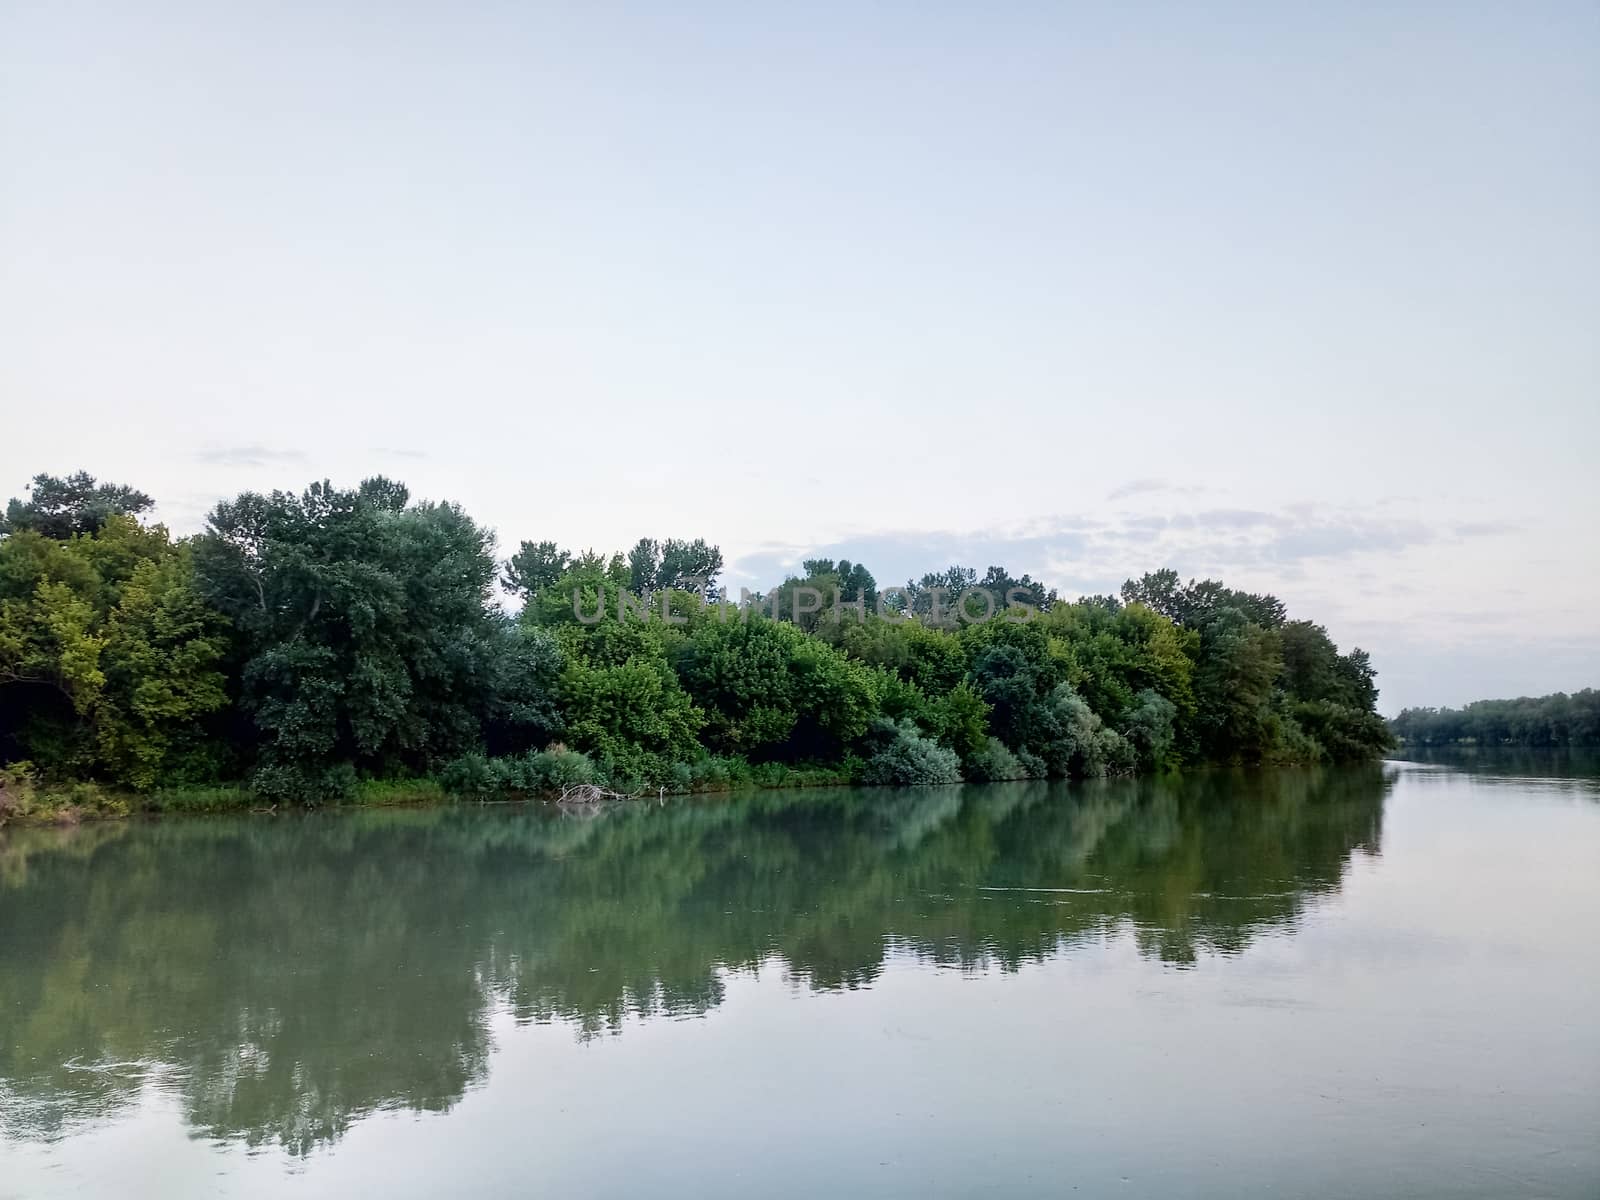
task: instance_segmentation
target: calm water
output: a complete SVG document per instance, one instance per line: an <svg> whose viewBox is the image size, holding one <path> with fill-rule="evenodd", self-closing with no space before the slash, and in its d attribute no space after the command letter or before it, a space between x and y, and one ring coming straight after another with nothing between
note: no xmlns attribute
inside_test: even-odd
<svg viewBox="0 0 1600 1200"><path fill-rule="evenodd" d="M618 808L589 816L513 807L109 824L0 837L0 1196L1062 1196L1600 1196L1600 786L1569 764L1534 761L1499 770L1430 762L1347 771L1198 775L1179 782L786 793Z"/></svg>

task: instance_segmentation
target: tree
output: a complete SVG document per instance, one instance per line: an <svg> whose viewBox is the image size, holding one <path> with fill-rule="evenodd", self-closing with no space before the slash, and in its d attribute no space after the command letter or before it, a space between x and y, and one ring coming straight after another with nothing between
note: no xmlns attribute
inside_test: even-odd
<svg viewBox="0 0 1600 1200"><path fill-rule="evenodd" d="M1459 708L1406 708L1388 725L1394 735L1407 744L1427 746L1457 743L1513 745L1536 747L1590 747L1600 745L1600 690L1588 688L1570 694L1558 693L1540 697L1476 701Z"/></svg>
<svg viewBox="0 0 1600 1200"><path fill-rule="evenodd" d="M490 678L494 640L488 602L495 571L491 535L451 504L410 505L405 487L378 477L351 491L315 483L301 495L248 493L217 506L196 546L196 570L203 594L238 625L246 643L241 702L261 737L256 786L268 794L297 799L335 798L349 789L356 770L418 769L471 745L478 737L479 696Z"/></svg>
<svg viewBox="0 0 1600 1200"><path fill-rule="evenodd" d="M565 719L559 704L559 691L566 658L558 638L546 629L505 620L495 623L490 652L488 688L482 698L481 722L484 742L491 753L503 755L541 747L561 737Z"/></svg>
<svg viewBox="0 0 1600 1200"><path fill-rule="evenodd" d="M1227 608L1243 612L1247 619L1266 629L1277 629L1286 620L1284 605L1277 598L1267 594L1255 594L1236 591L1215 580L1192 581L1181 587L1177 571L1164 569L1124 583L1121 592L1124 603L1141 603L1182 626L1199 627Z"/></svg>
<svg viewBox="0 0 1600 1200"><path fill-rule="evenodd" d="M1213 615L1202 628L1200 654L1195 680L1195 687L1203 752L1213 762L1258 762L1270 757L1276 739L1272 716L1274 687L1282 666L1281 643L1278 634L1254 623L1239 609L1226 609Z"/></svg>
<svg viewBox="0 0 1600 1200"><path fill-rule="evenodd" d="M690 541L669 539L663 545L655 587L702 591L710 600L718 597L717 578L723 568L723 558L719 547L709 544L702 539Z"/></svg>
<svg viewBox="0 0 1600 1200"><path fill-rule="evenodd" d="M181 759L206 740L203 719L228 703L221 663L226 652L225 621L196 594L187 547L170 543L162 526L145 529L130 517L114 514L95 532L56 542L33 530L20 531L0 542L0 752L8 743L53 774L99 774L141 791L181 770Z"/></svg>
<svg viewBox="0 0 1600 1200"><path fill-rule="evenodd" d="M722 569L723 561L720 549L700 539L693 540L667 539L663 544L648 538L641 538L628 554L629 586L635 593L648 594L660 589L676 588L701 592L711 599L716 598L716 578Z"/></svg>
<svg viewBox="0 0 1600 1200"><path fill-rule="evenodd" d="M554 541L537 542L523 541L517 553L507 560L502 578L503 586L527 601L532 600L539 592L555 584L567 570L572 560L570 553L559 548Z"/></svg>
<svg viewBox="0 0 1600 1200"><path fill-rule="evenodd" d="M186 547L180 547L161 562L140 562L108 620L101 660L105 681L97 712L97 743L100 759L114 779L140 791L183 772L183 759L199 760L198 774L207 773L201 719L227 706L226 679L220 668L227 649L224 618L206 606L194 588L192 561Z"/></svg>
<svg viewBox="0 0 1600 1200"><path fill-rule="evenodd" d="M1012 575L1004 567L990 566L978 585L993 594L997 608L1003 608L1015 603L1024 604L1042 612L1048 611L1056 604L1058 599L1056 591L1033 579L1026 573L1018 577Z"/></svg>
<svg viewBox="0 0 1600 1200"><path fill-rule="evenodd" d="M37 474L29 486L30 497L26 500L12 498L0 523L0 536L30 530L55 540L65 540L75 534L92 535L112 516L136 516L153 508L153 500L146 494L124 485L100 484L86 472L80 471L62 479L48 474Z"/></svg>

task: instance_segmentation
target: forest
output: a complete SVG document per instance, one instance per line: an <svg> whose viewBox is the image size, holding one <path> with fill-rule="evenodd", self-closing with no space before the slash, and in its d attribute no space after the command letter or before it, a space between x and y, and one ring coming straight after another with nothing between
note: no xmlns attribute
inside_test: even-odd
<svg viewBox="0 0 1600 1200"><path fill-rule="evenodd" d="M1390 723L1391 731L1402 744L1417 746L1465 745L1535 747L1600 747L1600 691L1590 688L1571 693L1555 693L1547 696L1480 700L1459 708L1405 708Z"/></svg>
<svg viewBox="0 0 1600 1200"><path fill-rule="evenodd" d="M339 803L389 798L538 796L587 782L628 794L833 783L915 785L1152 773L1201 764L1280 764L1369 759L1391 744L1366 652L1341 653L1320 624L1289 618L1280 600L1158 570L1125 584L1118 595L1066 600L1027 576L955 566L890 589L861 564L818 559L742 607L721 591L722 552L704 540L642 538L628 553L573 552L552 541L526 542L500 562L494 534L452 503L413 501L403 484L379 477L348 490L317 482L301 492L244 493L216 505L199 535L179 539L149 519L151 496L83 474L37 477L0 521L0 821L64 809L83 813ZM942 600L976 587L1003 598L1003 612L978 614Z"/></svg>

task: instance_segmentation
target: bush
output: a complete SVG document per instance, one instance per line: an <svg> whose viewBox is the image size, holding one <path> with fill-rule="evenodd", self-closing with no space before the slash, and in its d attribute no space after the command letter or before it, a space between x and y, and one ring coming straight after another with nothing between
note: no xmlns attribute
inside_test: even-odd
<svg viewBox="0 0 1600 1200"><path fill-rule="evenodd" d="M307 807L343 803L354 794L358 780L354 765L345 762L325 766L276 764L258 768L251 780L252 789L263 799L274 804L301 804Z"/></svg>
<svg viewBox="0 0 1600 1200"><path fill-rule="evenodd" d="M968 758L964 772L968 780L976 782L995 782L1028 778L1030 773L1020 760L997 738L989 737L983 746Z"/></svg>
<svg viewBox="0 0 1600 1200"><path fill-rule="evenodd" d="M107 792L96 782L78 781L57 785L32 785L26 808L17 814L22 817L43 818L69 823L73 823L85 817L119 818L129 815L130 807L127 798Z"/></svg>
<svg viewBox="0 0 1600 1200"><path fill-rule="evenodd" d="M222 785L209 787L200 786L159 788L150 795L147 804L150 810L157 812L177 812L190 813L241 810L250 807L254 798L250 791L238 785Z"/></svg>
<svg viewBox="0 0 1600 1200"><path fill-rule="evenodd" d="M1102 729L1099 735L1099 757L1106 775L1131 775L1138 769L1138 756L1133 744L1121 734L1111 729Z"/></svg>
<svg viewBox="0 0 1600 1200"><path fill-rule="evenodd" d="M447 764L439 773L439 783L447 793L482 800L499 796L556 794L571 786L605 782L602 772L586 755L556 743L545 750L514 756L490 758L476 752L461 756Z"/></svg>
<svg viewBox="0 0 1600 1200"><path fill-rule="evenodd" d="M22 761L0 768L0 827L9 820L18 819L31 815L36 801L33 763Z"/></svg>
<svg viewBox="0 0 1600 1200"><path fill-rule="evenodd" d="M445 799L443 786L436 780L424 778L402 778L364 780L359 783L352 798L352 803L369 806L378 806L418 804Z"/></svg>
<svg viewBox="0 0 1600 1200"><path fill-rule="evenodd" d="M1318 745L1329 759L1336 762L1363 761L1389 748L1392 744L1392 739L1384 720L1375 713L1324 700L1298 703L1293 709L1293 723Z"/></svg>
<svg viewBox="0 0 1600 1200"><path fill-rule="evenodd" d="M691 769L690 781L691 789L697 791L720 791L748 782L750 775L749 763L738 757L708 756L689 765Z"/></svg>
<svg viewBox="0 0 1600 1200"><path fill-rule="evenodd" d="M1303 765L1321 762L1325 756L1324 748L1315 738L1308 734L1294 718L1280 713L1271 713L1268 718L1268 726L1270 733L1270 749L1263 760L1270 764L1284 764Z"/></svg>
<svg viewBox="0 0 1600 1200"><path fill-rule="evenodd" d="M891 785L930 785L958 783L961 779L959 759L954 751L920 735L908 720L896 726L883 722L878 735L887 739L882 746L867 762L861 774L861 783Z"/></svg>
<svg viewBox="0 0 1600 1200"><path fill-rule="evenodd" d="M1151 689L1145 689L1136 695L1134 704L1124 720L1122 733L1132 747L1136 767L1147 770L1157 769L1167 764L1174 744L1177 708L1172 702Z"/></svg>
<svg viewBox="0 0 1600 1200"><path fill-rule="evenodd" d="M1025 773L1024 778L1041 779L1048 777L1048 770L1044 760L1026 749L1019 748L1015 752L1015 756L1019 765Z"/></svg>
<svg viewBox="0 0 1600 1200"><path fill-rule="evenodd" d="M1111 774L1130 773L1134 767L1137 753L1128 740L1114 730L1106 728L1101 719L1081 696L1068 684L1060 684L1051 693L1049 704L1052 732L1042 749L1049 775L1076 778L1096 778Z"/></svg>
<svg viewBox="0 0 1600 1200"><path fill-rule="evenodd" d="M558 744L541 751L528 754L514 761L518 766L517 783L521 790L532 793L558 793L568 787L601 782L601 773L585 754Z"/></svg>
<svg viewBox="0 0 1600 1200"><path fill-rule="evenodd" d="M440 784L447 793L474 799L484 799L497 792L499 779L488 758L482 754L474 752L459 757L446 764L440 771L438 777Z"/></svg>

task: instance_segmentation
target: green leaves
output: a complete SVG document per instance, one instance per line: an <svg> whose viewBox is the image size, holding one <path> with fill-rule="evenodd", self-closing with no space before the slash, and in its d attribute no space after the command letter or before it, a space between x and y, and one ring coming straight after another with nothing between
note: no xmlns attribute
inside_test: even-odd
<svg viewBox="0 0 1600 1200"><path fill-rule="evenodd" d="M102 658L106 683L97 718L97 744L101 761L115 779L137 790L149 790L160 780L178 752L193 745L201 732L200 719L225 707L228 701L221 664L226 652L225 621L194 592L191 558L177 548L161 562L142 561L124 587L119 605L110 613Z"/></svg>
<svg viewBox="0 0 1600 1200"><path fill-rule="evenodd" d="M111 516L92 534L75 533L66 542L52 542L29 530L0 541L0 715L10 707L5 684L42 686L67 703L29 702L30 717L14 735L41 765L53 771L95 769L116 782L142 791L155 785L172 764L176 752L201 737L200 719L226 706L225 678L219 668L226 651L225 622L196 592L187 548L170 543L163 528L143 529L126 516Z"/></svg>
<svg viewBox="0 0 1600 1200"><path fill-rule="evenodd" d="M410 505L404 486L377 477L348 492L317 483L300 495L248 493L218 506L196 548L197 571L206 595L236 622L245 639L241 702L261 739L258 756L270 785L288 795L301 782L311 795L337 789L343 776L329 773L342 762L376 771L421 770L480 741L486 715L505 716L493 696L496 619L488 604L495 573L492 536L453 504Z"/></svg>
<svg viewBox="0 0 1600 1200"><path fill-rule="evenodd" d="M31 530L54 540L65 540L75 535L94 535L111 516L135 516L153 507L153 501L148 495L122 485L98 484L92 475L81 471L63 479L46 474L36 475L29 487L30 497L26 500L11 498L0 522L0 536Z"/></svg>
<svg viewBox="0 0 1600 1200"><path fill-rule="evenodd" d="M244 493L215 507L205 533L187 544L137 520L150 498L82 475L36 478L31 500L13 501L0 528L0 760L28 758L46 775L88 775L140 790L248 770L255 790L273 800L316 803L346 797L361 776L391 779L453 767L468 790L588 768L616 784L726 779L733 761L752 779L868 770L875 779L929 782L950 777L1093 776L1203 761L1297 761L1371 756L1388 742L1366 653L1341 654L1320 625L1288 619L1279 600L1161 571L1125 584L1121 596L1065 602L1029 576L956 567L924 576L890 620L875 614L876 580L863 564L812 558L794 583L816 588L826 609L865 602L838 621L806 610L800 623L705 606L690 585L714 594L722 552L705 541L640 539L629 554L570 553L553 542L524 542L504 567L503 582L526 601L516 619L497 611L493 536L453 503L413 503L404 484L378 477L346 490L321 481L300 492ZM1027 602L975 624L952 617L956 594L974 584ZM618 595L631 586L654 596L620 619ZM937 621L932 588L947 590ZM582 760L548 749L564 740Z"/></svg>

